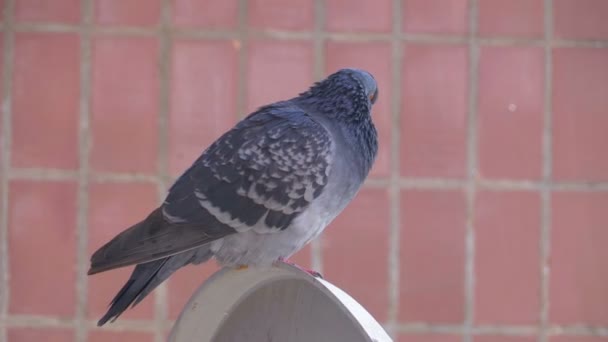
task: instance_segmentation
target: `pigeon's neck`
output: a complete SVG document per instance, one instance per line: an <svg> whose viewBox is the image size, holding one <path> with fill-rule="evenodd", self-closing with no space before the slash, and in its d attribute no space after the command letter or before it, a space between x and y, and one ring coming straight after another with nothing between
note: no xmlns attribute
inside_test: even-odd
<svg viewBox="0 0 608 342"><path fill-rule="evenodd" d="M362 176L365 178L369 172L373 164L377 154L378 147L377 136L377 132L371 119L368 114L367 118L354 124L355 123L347 123L343 128L347 142L351 144L357 154L361 156L359 160L361 164L361 169L363 172Z"/></svg>
<svg viewBox="0 0 608 342"><path fill-rule="evenodd" d="M301 107L313 112L321 114L329 118L344 122L356 122L365 120L371 108L368 99L361 95L356 93L349 93L341 88L326 86L322 84L318 84L294 99Z"/></svg>
<svg viewBox="0 0 608 342"><path fill-rule="evenodd" d="M377 132L368 111L367 107L359 111L355 111L350 107L340 109L339 106L325 108L326 103L317 102L315 98L299 97L297 102L299 107L324 126L335 136L339 136L342 143L342 148L348 149L348 154L352 157L351 162L358 164L357 170L360 174L361 179L365 178L370 170L377 154L378 147L377 136ZM330 112L332 108L335 112ZM337 112L343 110L345 112Z"/></svg>
<svg viewBox="0 0 608 342"><path fill-rule="evenodd" d="M345 147L353 152L353 162L359 163L363 178L367 175L375 159L378 147L377 142L377 133L370 116L370 102L363 94L346 87L336 87L324 82L317 84L293 100L299 107L327 126L331 130L341 135L345 143Z"/></svg>

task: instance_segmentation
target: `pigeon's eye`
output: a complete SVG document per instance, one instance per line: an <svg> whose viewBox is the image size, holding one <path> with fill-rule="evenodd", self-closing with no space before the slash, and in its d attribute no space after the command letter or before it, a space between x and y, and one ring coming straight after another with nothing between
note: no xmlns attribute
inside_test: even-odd
<svg viewBox="0 0 608 342"><path fill-rule="evenodd" d="M369 99L372 104L374 104L376 102L378 95L378 90L376 87L375 91L369 94Z"/></svg>

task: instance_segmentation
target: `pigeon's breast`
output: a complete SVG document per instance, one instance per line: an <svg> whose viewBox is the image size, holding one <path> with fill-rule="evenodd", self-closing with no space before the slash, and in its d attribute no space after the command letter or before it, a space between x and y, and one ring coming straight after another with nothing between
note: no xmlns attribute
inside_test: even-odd
<svg viewBox="0 0 608 342"><path fill-rule="evenodd" d="M225 237L212 243L211 249L220 264L233 267L242 265L259 266L269 266L279 258L288 258L302 248L313 239L317 237L324 229L344 208L356 193L360 185L355 182L345 182L350 178L348 169L345 164L339 162L330 174L330 179L322 194L317 198L299 215L295 219L290 226L283 230L264 233L260 233L261 230L252 229Z"/></svg>
<svg viewBox="0 0 608 342"><path fill-rule="evenodd" d="M353 198L360 188L365 176L361 169L361 156L357 155L357 150L333 127L328 127L326 122L324 126L333 137L332 156L332 161L327 183L321 194L316 198L284 230L271 230L254 228L227 236L214 242L211 248L216 258L221 265L230 266L248 265L255 266L268 266L280 258L288 258L320 234L347 205Z"/></svg>
<svg viewBox="0 0 608 342"><path fill-rule="evenodd" d="M269 266L280 258L288 258L302 248L309 242L321 233L322 231L337 214L333 208L321 205L326 201L320 202L315 201L308 207L294 220L290 226L283 230L267 231L263 233L254 229L227 236L212 243L211 249L220 264L233 267L242 265L259 266Z"/></svg>

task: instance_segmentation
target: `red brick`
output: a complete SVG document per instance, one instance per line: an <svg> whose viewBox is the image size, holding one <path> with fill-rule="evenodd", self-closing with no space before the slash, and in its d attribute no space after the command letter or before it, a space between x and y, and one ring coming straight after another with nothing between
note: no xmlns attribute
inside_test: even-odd
<svg viewBox="0 0 608 342"><path fill-rule="evenodd" d="M372 116L379 135L379 153L371 172L371 176L376 177L388 176L390 172L391 130L392 126L391 113L391 79L392 75L391 60L391 48L389 43L351 43L329 42L326 50L327 54L325 70L329 74L346 67L354 67L364 69L372 73L378 84L379 94L379 98L372 110Z"/></svg>
<svg viewBox="0 0 608 342"><path fill-rule="evenodd" d="M605 304L608 300L608 273L604 272L608 267L608 251L605 247L608 243L608 211L608 193L576 193L561 192L553 194L552 200L551 265L550 298L550 321L557 324L569 324L582 323L592 326L608 325L608 308Z"/></svg>
<svg viewBox="0 0 608 342"><path fill-rule="evenodd" d="M403 0L402 9L404 31L411 33L430 33L453 34L463 34L468 32L468 0L452 0L448 1L440 0Z"/></svg>
<svg viewBox="0 0 608 342"><path fill-rule="evenodd" d="M608 25L606 25L606 13L608 13L608 2L601 0L554 0L554 35L559 38L574 39L608 39Z"/></svg>
<svg viewBox="0 0 608 342"><path fill-rule="evenodd" d="M550 342L606 342L607 338L606 337L594 336L551 336L549 339Z"/></svg>
<svg viewBox="0 0 608 342"><path fill-rule="evenodd" d="M314 1L310 0L294 0L290 1L272 0L249 0L248 6L249 23L251 27L262 29L312 30L314 23Z"/></svg>
<svg viewBox="0 0 608 342"><path fill-rule="evenodd" d="M167 282L168 284L168 310L169 319L177 319L189 300L195 293L198 289L212 274L216 272L219 268L215 260L211 260L202 265L191 265L184 267L173 274Z"/></svg>
<svg viewBox="0 0 608 342"><path fill-rule="evenodd" d="M307 42L252 41L249 47L248 73L247 84L247 113L251 112L261 106L272 102L289 99L308 89L312 84L313 57L312 44Z"/></svg>
<svg viewBox="0 0 608 342"><path fill-rule="evenodd" d="M327 229L323 235L322 246L324 269L323 274L326 279L341 288L362 304L380 323L387 318L388 298L388 271L389 207L388 194L386 190L376 189L363 189L341 215Z"/></svg>
<svg viewBox="0 0 608 342"><path fill-rule="evenodd" d="M392 32L392 0L386 0L368 1L364 0L326 0L326 26L329 31L348 31L353 32L357 31L378 32Z"/></svg>
<svg viewBox="0 0 608 342"><path fill-rule="evenodd" d="M519 336L504 336L496 335L498 336L488 335L484 335L480 336L475 336L473 340L475 342L533 342L537 341L537 337Z"/></svg>
<svg viewBox="0 0 608 342"><path fill-rule="evenodd" d="M544 57L542 48L512 47L483 47L480 54L478 111L479 115L479 153L480 173L485 178L528 179L537 179L541 178L543 113L544 93Z"/></svg>
<svg viewBox="0 0 608 342"><path fill-rule="evenodd" d="M462 341L462 337L455 335L433 334L411 334L401 333L397 338L396 342L457 342Z"/></svg>
<svg viewBox="0 0 608 342"><path fill-rule="evenodd" d="M8 328L8 341L13 342L30 342L34 341L57 342L69 342L74 341L74 334L72 330L66 329L38 328L26 327L28 328Z"/></svg>
<svg viewBox="0 0 608 342"><path fill-rule="evenodd" d="M4 133L3 124L3 120L0 120L0 161L3 161L3 154L4 152L2 146L4 140L3 139L3 131ZM4 99L3 95L1 99L0 97L0 108L4 108ZM0 65L3 65L4 58L2 53L0 53ZM0 68L0 79L3 79L3 76L4 68ZM3 89L3 83L2 85L0 81L0 94L4 94ZM4 46L4 42L3 37L0 37L0 46ZM0 184L0 194L4 190ZM2 169L0 166L0 177L2 177ZM0 0L0 8L4 8L2 7L2 0Z"/></svg>
<svg viewBox="0 0 608 342"><path fill-rule="evenodd" d="M42 0L15 0L15 18L17 21L30 22L56 22L74 24L80 23L80 5L81 1L77 0L56 0L52 1Z"/></svg>
<svg viewBox="0 0 608 342"><path fill-rule="evenodd" d="M401 113L401 174L406 176L429 177L464 177L466 161L466 144L468 97L468 76L467 49L462 46L423 46L409 45L406 51L402 79L403 85Z"/></svg>
<svg viewBox="0 0 608 342"><path fill-rule="evenodd" d="M402 193L401 210L400 255L400 304L399 321L404 322L461 323L464 317L464 266L465 224L466 218L464 193L457 191L406 191Z"/></svg>
<svg viewBox="0 0 608 342"><path fill-rule="evenodd" d="M182 172L215 140L222 134L233 126L236 121L237 52L234 46L228 42L216 41L182 40L176 41L173 49L169 130L169 167L172 174L176 175Z"/></svg>
<svg viewBox="0 0 608 342"><path fill-rule="evenodd" d="M90 185L88 250L89 255L111 239L116 235L146 217L157 204L158 194L156 186L152 184L137 183L133 184L123 183L94 183ZM98 319L105 313L111 300L128 279L133 267L129 267L92 276L88 278L88 305L87 312L89 318ZM121 318L148 319L153 317L154 296L152 293L134 309L127 310Z"/></svg>
<svg viewBox="0 0 608 342"><path fill-rule="evenodd" d="M475 257L476 288L475 313L476 321L480 324L533 324L537 323L540 306L539 294L540 290L539 258L540 234L540 197L538 193L530 192L496 192L484 191L477 194L475 213L476 246Z"/></svg>
<svg viewBox="0 0 608 342"><path fill-rule="evenodd" d="M120 342L150 342L155 341L154 334L150 333L139 332L121 331L108 331L97 330L93 331L90 331L88 337L87 342L103 342L107 341Z"/></svg>
<svg viewBox="0 0 608 342"><path fill-rule="evenodd" d="M479 3L479 33L483 36L504 36L534 38L542 38L544 35L544 7L543 0L512 0L508 1L496 0L481 0Z"/></svg>
<svg viewBox="0 0 608 342"><path fill-rule="evenodd" d="M204 1L196 0L173 0L173 19L176 26L183 27L196 27L218 29L224 29L233 28L237 26L238 6L238 0L208 0Z"/></svg>
<svg viewBox="0 0 608 342"><path fill-rule="evenodd" d="M15 41L12 104L13 108L12 123L13 134L12 139L12 162L14 167L46 167L64 169L73 169L78 167L78 138L79 90L79 37L74 34L17 33Z"/></svg>
<svg viewBox="0 0 608 342"><path fill-rule="evenodd" d="M8 311L13 314L25 314L56 315L65 317L73 315L75 307L76 221L76 184L69 182L50 182L12 181L9 186L9 236L8 240L9 252L11 297Z"/></svg>
<svg viewBox="0 0 608 342"><path fill-rule="evenodd" d="M105 25L138 26L153 26L158 24L160 20L161 4L161 0L97 0L95 4L96 18L97 23Z"/></svg>
<svg viewBox="0 0 608 342"><path fill-rule="evenodd" d="M130 38L102 37L94 39L92 57L92 81L91 128L92 134L91 163L94 171L137 172L156 172L158 144L158 99L159 85L158 62L158 42L153 38Z"/></svg>
<svg viewBox="0 0 608 342"><path fill-rule="evenodd" d="M608 116L605 111L608 106L608 97L605 90L608 89L608 49L556 49L554 53L553 72L553 162L554 178L561 180L608 181L608 160L605 156L605 148L608 144Z"/></svg>

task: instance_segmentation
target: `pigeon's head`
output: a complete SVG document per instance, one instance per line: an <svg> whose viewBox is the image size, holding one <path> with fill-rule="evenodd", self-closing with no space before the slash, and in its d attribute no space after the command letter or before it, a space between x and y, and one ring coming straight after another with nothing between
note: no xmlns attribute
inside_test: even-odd
<svg viewBox="0 0 608 342"><path fill-rule="evenodd" d="M347 69L342 69L331 75L326 80L333 80L337 85L341 85L356 92L364 95L371 105L375 104L378 96L378 90L377 83L372 74L364 70L352 68L345 68Z"/></svg>
<svg viewBox="0 0 608 342"><path fill-rule="evenodd" d="M308 91L300 95L307 103L324 114L346 121L360 121L358 120L369 118L373 104L377 101L378 95L378 88L377 83L371 73L364 70L352 68L348 68L339 70L311 87Z"/></svg>

